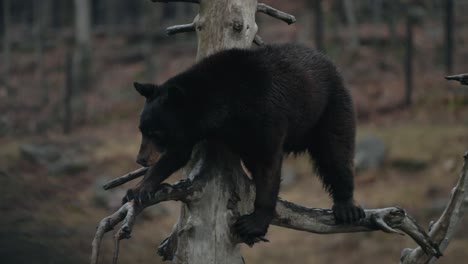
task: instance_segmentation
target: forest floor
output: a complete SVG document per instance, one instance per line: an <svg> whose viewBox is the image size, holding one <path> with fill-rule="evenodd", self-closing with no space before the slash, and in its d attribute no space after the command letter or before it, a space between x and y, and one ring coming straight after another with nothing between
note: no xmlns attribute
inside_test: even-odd
<svg viewBox="0 0 468 264"><path fill-rule="evenodd" d="M64 83L63 64L65 49L49 49L47 65L50 99L46 106L37 103L42 91L32 88L37 80L34 72L33 55L13 54L17 57L12 82L18 89L17 100L10 100L0 93L0 109L10 123L11 131L0 137L0 211L0 254L4 263L87 263L91 250L90 246L98 221L115 211L126 189L134 186L134 181L105 194L99 189L103 182L138 168L134 161L139 145L140 136L137 128L138 114L144 101L131 88L132 81L145 81L143 58L138 45L124 40L111 44L98 39L95 43L94 86L82 95L87 105L85 123L76 126L68 136L61 133L61 103ZM359 117L358 136L376 135L385 142L387 150L384 164L381 168L358 172L356 179L356 200L366 208L402 206L424 227L439 216L461 169L463 153L468 149L468 101L466 96L449 91L441 67L428 67L427 57L416 62L414 102L411 107L386 110L399 103L404 93L401 67L398 59L382 50L374 50L366 47L347 57L336 45L331 48L331 57L335 59L352 91ZM271 227L267 236L271 242L256 245L252 248L241 246L247 263L397 263L402 249L416 246L411 238L377 232L352 234L320 235ZM168 202L149 209L139 217L130 240L121 242L120 263L162 263L160 257L156 256L156 248L169 233L179 214L179 203ZM286 159L285 163L293 167L297 176L293 183L281 189L281 197L306 206L330 208L331 201L312 171L306 156ZM188 45L160 45L155 52L157 75L155 79L161 81L194 63L195 45L192 37ZM45 161L33 161L23 154L25 145L51 146L61 154L56 159L79 159L78 165L65 172L58 172ZM444 256L438 263L460 263L468 258L468 221L466 217ZM108 233L103 242L101 263L110 263L113 248L112 235ZM280 26L275 30L283 40L291 39L290 35L281 35L284 29ZM459 69L466 69L465 60L460 60ZM176 37L173 43L185 41L184 37ZM174 182L181 175L174 175L168 181ZM266 39L275 37L265 32Z"/></svg>

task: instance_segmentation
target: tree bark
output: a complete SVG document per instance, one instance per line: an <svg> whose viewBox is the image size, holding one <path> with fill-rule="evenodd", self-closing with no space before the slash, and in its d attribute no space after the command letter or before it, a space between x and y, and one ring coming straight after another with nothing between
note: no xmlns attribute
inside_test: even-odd
<svg viewBox="0 0 468 264"><path fill-rule="evenodd" d="M243 171L240 162L240 158L232 153L222 144L215 142L201 144L196 151L188 177L193 178L207 177L208 182L205 186L200 199L183 204L179 220L175 227L178 234L176 251L172 263L184 263L203 264L210 263L227 264L244 263L236 237L232 236L229 226L235 221L235 216L247 213L247 210L253 210L253 205L247 200L240 200L239 197L246 197L249 190L249 180ZM257 0L205 0L200 3L199 13L195 21L195 26L198 38L198 44L197 61L223 49L238 48L250 48L257 31L255 16L257 4Z"/></svg>

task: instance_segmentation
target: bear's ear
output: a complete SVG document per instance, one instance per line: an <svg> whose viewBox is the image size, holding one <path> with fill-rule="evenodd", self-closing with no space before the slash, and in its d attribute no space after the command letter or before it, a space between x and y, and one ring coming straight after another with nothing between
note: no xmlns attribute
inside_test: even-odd
<svg viewBox="0 0 468 264"><path fill-rule="evenodd" d="M152 84L141 84L137 82L134 82L134 86L137 91L143 96L146 98L148 98L155 94L157 87L156 85Z"/></svg>
<svg viewBox="0 0 468 264"><path fill-rule="evenodd" d="M170 86L168 90L168 98L173 99L178 99L180 100L186 97L187 97L186 91L183 87L177 86Z"/></svg>

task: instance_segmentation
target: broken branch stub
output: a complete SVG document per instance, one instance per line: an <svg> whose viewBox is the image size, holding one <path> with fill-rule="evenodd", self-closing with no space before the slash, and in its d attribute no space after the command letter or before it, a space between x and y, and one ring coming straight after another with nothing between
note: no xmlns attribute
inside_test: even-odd
<svg viewBox="0 0 468 264"><path fill-rule="evenodd" d="M268 15L283 21L290 25L296 22L296 18L292 15L286 13L276 9L272 7L262 3L259 3L257 6L257 12L260 12Z"/></svg>

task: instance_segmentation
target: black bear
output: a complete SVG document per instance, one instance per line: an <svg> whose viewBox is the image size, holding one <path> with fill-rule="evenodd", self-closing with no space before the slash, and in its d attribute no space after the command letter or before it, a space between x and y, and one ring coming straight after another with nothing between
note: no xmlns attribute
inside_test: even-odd
<svg viewBox="0 0 468 264"><path fill-rule="evenodd" d="M204 139L220 140L238 154L251 174L256 187L255 210L250 214L239 217L234 227L245 243L252 244L262 239L274 215L280 183L283 153L298 153L307 151L315 162L315 166L326 190L330 193L334 203L333 210L336 221L340 223L352 223L364 217L364 210L353 201L353 163L355 139L355 113L350 95L333 63L322 54L300 45L288 44L284 45L269 45L253 50L235 49L223 51L208 57L159 86L151 84L134 84L137 91L146 98L139 125L143 139L137 161L141 165L151 167L138 187L128 191L124 201L132 199L141 202L152 196L159 184L188 162L194 145ZM156 162L151 158L154 150L162 154Z"/></svg>

